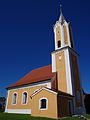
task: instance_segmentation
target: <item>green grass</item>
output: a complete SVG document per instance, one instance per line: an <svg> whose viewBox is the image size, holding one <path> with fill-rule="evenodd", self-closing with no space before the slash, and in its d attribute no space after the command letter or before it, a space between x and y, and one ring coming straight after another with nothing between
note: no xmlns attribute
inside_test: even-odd
<svg viewBox="0 0 90 120"><path fill-rule="evenodd" d="M86 114L85 117L89 119L90 119L90 114Z"/></svg>
<svg viewBox="0 0 90 120"><path fill-rule="evenodd" d="M75 117L68 117L64 119L61 120L84 120L86 119Z"/></svg>
<svg viewBox="0 0 90 120"><path fill-rule="evenodd" d="M37 117L33 117L29 115L19 114L14 114L4 113L0 113L0 120L56 120L54 119L47 118ZM63 120L84 120L86 119L75 117L68 117L66 118L61 119ZM88 120L90 119L90 115L86 115L84 116L88 118Z"/></svg>
<svg viewBox="0 0 90 120"><path fill-rule="evenodd" d="M79 116L77 117L78 116L74 117L76 116L70 117L68 117L64 119L64 118L61 120L90 120L90 114L87 114L83 116Z"/></svg>
<svg viewBox="0 0 90 120"><path fill-rule="evenodd" d="M21 114L14 114L4 113L0 113L0 120L55 120L53 119L47 118L37 117L33 117L29 115Z"/></svg>

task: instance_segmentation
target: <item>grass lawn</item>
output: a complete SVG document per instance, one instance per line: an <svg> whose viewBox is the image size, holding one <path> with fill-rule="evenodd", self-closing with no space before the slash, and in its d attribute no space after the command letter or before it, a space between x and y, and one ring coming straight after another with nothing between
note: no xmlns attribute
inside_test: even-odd
<svg viewBox="0 0 90 120"><path fill-rule="evenodd" d="M54 119L47 118L37 117L31 117L30 115L18 114L12 114L4 113L0 113L0 120L56 120ZM86 119L75 117L69 117L62 119L63 120L84 120ZM90 115L88 115L84 116L88 118L87 120L90 120Z"/></svg>

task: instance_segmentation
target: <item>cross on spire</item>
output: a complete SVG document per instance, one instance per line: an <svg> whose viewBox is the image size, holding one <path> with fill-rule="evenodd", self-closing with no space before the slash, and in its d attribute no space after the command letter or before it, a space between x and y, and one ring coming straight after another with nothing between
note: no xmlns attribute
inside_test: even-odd
<svg viewBox="0 0 90 120"><path fill-rule="evenodd" d="M60 3L60 13L62 13L62 5Z"/></svg>
<svg viewBox="0 0 90 120"><path fill-rule="evenodd" d="M65 20L62 12L62 5L60 3L60 14L59 23L60 21L62 25L63 24Z"/></svg>

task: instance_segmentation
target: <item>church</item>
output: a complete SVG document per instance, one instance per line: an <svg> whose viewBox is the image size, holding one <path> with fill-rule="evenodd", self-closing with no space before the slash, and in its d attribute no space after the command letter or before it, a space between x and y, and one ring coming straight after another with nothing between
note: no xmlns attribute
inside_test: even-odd
<svg viewBox="0 0 90 120"><path fill-rule="evenodd" d="M15 83L7 87L7 98L5 112L8 113L28 114L32 116L38 116L42 117L55 118L55 119L72 115L80 114L84 114L85 110L83 98L82 89L79 72L78 59L78 54L75 50L74 47L74 43L72 35L72 28L70 22L66 21L61 10L60 16L58 20L55 24L53 29L54 31L54 37L55 49L51 54L52 60L50 65L41 67L33 70L27 74L25 76Z"/></svg>

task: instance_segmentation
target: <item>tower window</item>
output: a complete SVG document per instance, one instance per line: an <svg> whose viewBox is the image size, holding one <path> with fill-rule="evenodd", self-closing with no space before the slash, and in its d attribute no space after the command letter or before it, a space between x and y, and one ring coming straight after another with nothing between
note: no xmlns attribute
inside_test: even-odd
<svg viewBox="0 0 90 120"><path fill-rule="evenodd" d="M58 48L61 47L61 41L58 41Z"/></svg>

